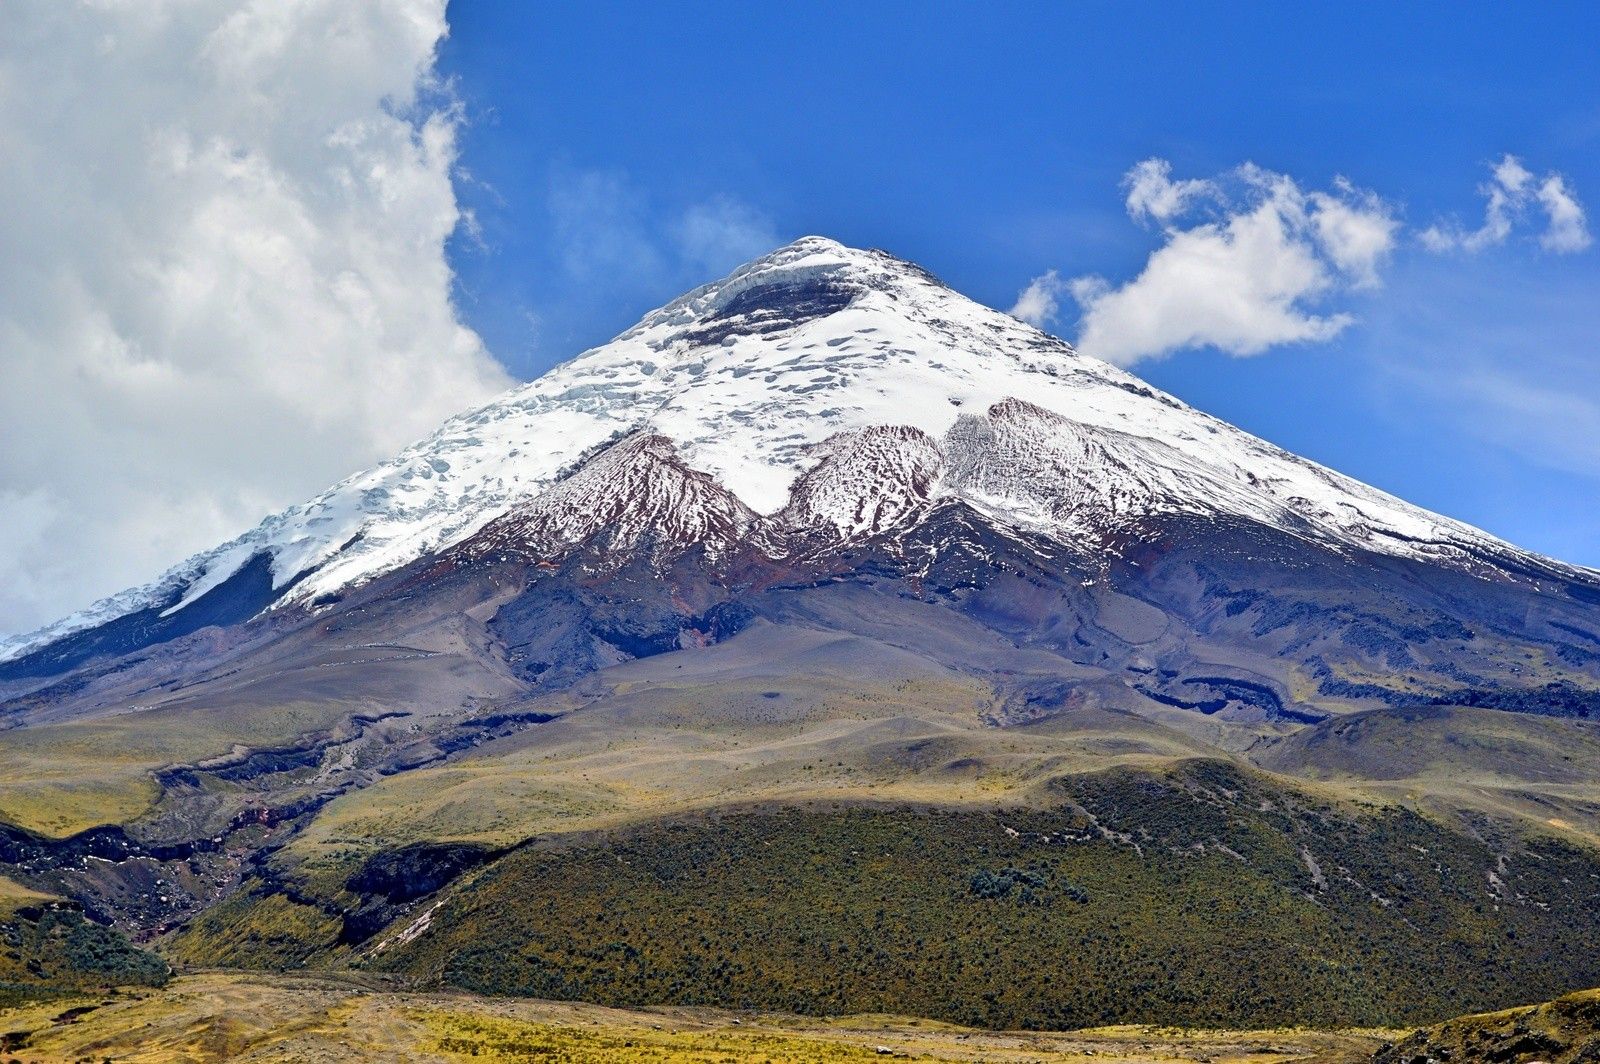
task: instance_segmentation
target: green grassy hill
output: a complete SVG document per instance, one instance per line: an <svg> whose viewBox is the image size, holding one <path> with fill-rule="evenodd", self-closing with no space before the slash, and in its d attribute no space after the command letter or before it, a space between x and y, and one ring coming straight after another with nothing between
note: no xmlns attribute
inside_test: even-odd
<svg viewBox="0 0 1600 1064"><path fill-rule="evenodd" d="M442 892L395 907L390 927L352 944L346 915L371 902L352 891L358 871L330 896L328 879L274 884L207 913L172 944L180 955L279 967L352 961L428 983L485 992L632 1005L663 1003L788 1010L813 1014L899 1010L986 1027L1067 1028L1129 1022L1215 1026L1415 1024L1531 995L1552 995L1600 981L1600 853L1551 837L1483 840L1399 808L1354 807L1220 761L1188 761L1164 771L1121 770L1059 779L1050 805L987 809L833 802L754 807L638 824L626 829L542 837L461 876Z"/></svg>
<svg viewBox="0 0 1600 1064"><path fill-rule="evenodd" d="M1412 1064L1417 1061L1492 1061L1498 1064L1586 1064L1600 1059L1600 990L1587 990L1534 1006L1459 1017L1418 1032L1379 1051L1373 1064Z"/></svg>

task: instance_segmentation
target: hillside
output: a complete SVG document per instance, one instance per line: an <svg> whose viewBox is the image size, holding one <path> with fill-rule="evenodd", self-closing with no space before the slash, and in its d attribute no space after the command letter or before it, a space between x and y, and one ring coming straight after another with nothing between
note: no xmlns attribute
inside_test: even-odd
<svg viewBox="0 0 1600 1064"><path fill-rule="evenodd" d="M1542 1004L1460 1017L1415 1033L1397 1043L1383 1047L1374 1058L1374 1064L1408 1064L1424 1060L1484 1060L1516 1064L1578 1064L1600 1058L1600 991L1590 990L1568 995Z"/></svg>

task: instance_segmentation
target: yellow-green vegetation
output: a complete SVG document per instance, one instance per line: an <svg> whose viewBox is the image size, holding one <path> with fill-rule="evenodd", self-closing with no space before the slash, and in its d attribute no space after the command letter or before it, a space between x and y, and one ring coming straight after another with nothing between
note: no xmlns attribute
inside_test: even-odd
<svg viewBox="0 0 1600 1064"><path fill-rule="evenodd" d="M1369 795L1431 811L1446 819L1465 812L1486 813L1502 823L1530 823L1600 842L1600 723L1481 709L1425 706L1368 711L1337 718L1252 751L1260 765L1320 781L1351 793Z"/></svg>
<svg viewBox="0 0 1600 1064"><path fill-rule="evenodd" d="M159 797L159 788L149 772L159 764L136 756L124 758L109 748L102 753L70 748L52 751L46 744L55 736L41 736L40 731L11 732L5 745L0 747L0 819L46 836L63 837L100 825L128 822L151 808Z"/></svg>
<svg viewBox="0 0 1600 1064"><path fill-rule="evenodd" d="M137 990L0 1010L0 1053L43 1063L110 1059L131 1064L213 1064L242 1061L258 1064L386 1062L549 1061L558 1064L800 1064L878 1060L1179 1064L1183 1062L1349 1064L1366 1061L1383 1032L1238 1032L1137 1028L1056 1033L979 1031L923 1020L886 1016L856 1016L823 1020L773 1014L674 1009L624 1010L584 1004L476 998L468 995L407 992L351 978L206 973L177 979L163 990Z"/></svg>
<svg viewBox="0 0 1600 1064"><path fill-rule="evenodd" d="M246 967L262 964L270 967L290 969L303 966L312 961L327 961L338 940L342 921L326 907L309 903L275 889L237 894L204 911L181 935L167 945L166 952L178 962Z"/></svg>
<svg viewBox="0 0 1600 1064"><path fill-rule="evenodd" d="M1198 752L1199 744L1159 724L1128 714L1084 710L1069 720L1010 730L983 726L978 716L991 692L971 682L902 681L877 687L866 683L780 686L771 681L736 691L702 685L633 691L565 721L542 726L525 742L384 779L336 799L292 845L291 852L307 864L410 842L460 839L507 846L546 833L617 826L644 818L752 801L841 799L994 806L1025 801L1054 775L1120 764L1149 764Z"/></svg>
<svg viewBox="0 0 1600 1064"><path fill-rule="evenodd" d="M0 876L0 918L11 913L20 906L50 900L50 895L27 887L7 877Z"/></svg>
<svg viewBox="0 0 1600 1064"><path fill-rule="evenodd" d="M781 1064L788 1061L814 1061L824 1064L875 1061L883 1057L873 1046L773 1031L724 1029L681 1031L575 1027L432 1009L415 1013L430 1035L425 1048L455 1059L519 1060L577 1060L623 1064L658 1062L662 1064L716 1064L730 1060L753 1064ZM937 1058L912 1051L900 1054L906 1059L929 1060Z"/></svg>
<svg viewBox="0 0 1600 1064"><path fill-rule="evenodd" d="M100 825L125 823L150 810L161 795L152 773L166 765L190 763L229 753L237 746L273 747L331 728L357 708L340 703L299 702L247 710L196 706L158 708L91 721L10 730L0 745L0 820L52 837L63 837Z"/></svg>
<svg viewBox="0 0 1600 1064"><path fill-rule="evenodd" d="M1555 840L1527 840L1502 850L1401 809L1356 814L1222 763L1197 761L1169 774L1109 772L1065 780L1057 809L963 810L815 804L702 817L527 845L467 878L408 940L371 950L375 967L478 991L632 1005L661 1002L820 1012L908 1011L978 1026L1056 1028L1127 1022L1250 1025L1296 1022L1330 1026L1427 1022L1473 1007L1600 982L1600 912L1593 904L1600 854Z"/></svg>
<svg viewBox="0 0 1600 1064"><path fill-rule="evenodd" d="M1421 1031L1385 1048L1377 1055L1376 1064L1407 1064L1421 1060L1520 1062L1537 1060L1550 1064L1583 1064L1600 1059L1600 990L1587 990L1538 1005L1460 1017Z"/></svg>

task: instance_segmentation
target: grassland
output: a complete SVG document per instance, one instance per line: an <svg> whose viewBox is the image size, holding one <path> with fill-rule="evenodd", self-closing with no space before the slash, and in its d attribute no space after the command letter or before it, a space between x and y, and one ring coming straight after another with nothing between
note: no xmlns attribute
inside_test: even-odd
<svg viewBox="0 0 1600 1064"><path fill-rule="evenodd" d="M1600 721L1572 720L1458 707L1425 706L1367 711L1336 718L1260 748L1251 754L1260 765L1347 791L1425 810L1446 819L1469 810L1503 822L1535 825L1600 844Z"/></svg>
<svg viewBox="0 0 1600 1064"><path fill-rule="evenodd" d="M153 772L168 765L192 763L227 754L239 747L273 748L334 727L353 711L347 704L304 702L246 710L193 705L155 709L81 722L9 730L0 744L0 820L51 837L64 837L96 826L127 823L150 811L161 796Z"/></svg>
<svg viewBox="0 0 1600 1064"><path fill-rule="evenodd" d="M1460 1009L1600 981L1600 917L1592 907L1594 858L1554 848L1519 870L1515 890L1538 898L1538 904L1498 905L1487 889L1496 855L1406 813L1318 825L1313 815L1280 825L1241 802L1219 808L1141 795L1139 783L1125 782L1105 796L1094 817L1023 810L1001 813L850 809L735 815L622 835L598 844L529 847L501 861L442 905L425 934L376 958L377 965L479 991L633 1004L662 1001L818 1012L905 1010L978 1026L1050 1028L1133 1022L1242 1025L1411 1023L1444 1017ZM1130 835L1129 843L1097 836L1098 828Z"/></svg>
<svg viewBox="0 0 1600 1064"><path fill-rule="evenodd" d="M17 907L49 900L50 895L29 888L6 877L0 876L0 918L11 914Z"/></svg>
<svg viewBox="0 0 1600 1064"><path fill-rule="evenodd" d="M620 689L599 704L443 765L390 776L332 802L291 846L294 857L309 863L412 842L458 840L505 847L547 833L613 827L648 818L753 801L833 799L990 806L1025 801L1052 775L1120 764L1148 764L1194 754L1204 748L1186 736L1131 714L1086 709L1071 718L1033 727L1000 729L984 726L979 715L993 698L989 687L969 681L913 679L879 683L811 677L802 682L774 677L713 685L655 683Z"/></svg>
<svg viewBox="0 0 1600 1064"><path fill-rule="evenodd" d="M1360 736L1320 728L1315 749L1283 737L1264 745L1279 776L1258 771L1164 722L1091 700L1033 724L989 727L995 688L928 669L865 680L857 673L691 675L653 659L619 667L602 697L515 704L556 718L455 749L448 761L388 774L382 761L361 761L362 785L278 829L269 857L221 855L245 871L244 888L205 907L158 948L177 963L288 971L381 973L421 986L639 1007L661 1004L825 1014L911 1012L981 1028L1045 1030L1137 1022L1226 1026L1411 1024L1600 981L1600 858L1585 842L1582 797L1600 787L1573 736L1591 725L1465 710L1428 721L1365 717ZM281 712L277 706L184 706L8 733L5 751L18 776L0 784L0 811L55 834L145 811L154 766L202 760L241 745L269 749L335 726L353 707L332 701ZM485 857L454 881L397 899L359 885L365 872L405 847L480 846ZM564 1050L570 1035L412 1017L447 1060L455 1038L490 1056L526 1043ZM425 747L470 713L451 707L433 733L409 717L390 726ZM80 802L77 787L103 785L127 801L118 809ZM1471 786L1476 796L1431 819L1416 812L1434 798L1452 803ZM1491 822L1475 810L1515 810ZM1531 825L1562 837L1523 837Z"/></svg>
<svg viewBox="0 0 1600 1064"><path fill-rule="evenodd" d="M1178 1064L1182 1062L1348 1064L1366 1060L1385 1032L1223 1031L1129 1028L1059 1033L978 1031L924 1020L887 1016L858 1016L823 1019L699 1009L626 1010L560 1002L495 1000L457 994L407 992L370 979L206 973L177 979L164 990L139 990L0 1010L5 1052L38 1064L106 1059L133 1064L376 1062L548 1061L569 1064L790 1064L797 1061L836 1064L881 1060Z"/></svg>

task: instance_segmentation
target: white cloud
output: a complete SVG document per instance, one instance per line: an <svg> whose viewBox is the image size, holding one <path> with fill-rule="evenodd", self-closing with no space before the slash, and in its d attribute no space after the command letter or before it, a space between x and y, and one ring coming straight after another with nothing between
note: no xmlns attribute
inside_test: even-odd
<svg viewBox="0 0 1600 1064"><path fill-rule="evenodd" d="M1536 194L1548 217L1548 227L1539 240L1545 249L1559 253L1573 253L1586 249L1593 241L1587 228L1585 212L1560 175L1551 173L1540 185Z"/></svg>
<svg viewBox="0 0 1600 1064"><path fill-rule="evenodd" d="M1329 191L1305 191L1293 179L1247 163L1216 181L1171 182L1170 169L1162 160L1148 160L1132 170L1127 180L1129 214L1164 222L1164 244L1151 254L1139 276L1118 287L1098 277L1076 277L1068 287L1084 313L1078 346L1088 354L1124 365L1189 347L1211 345L1238 356L1255 355L1277 344L1327 340L1352 323L1349 313L1327 311L1321 304L1341 291L1378 284L1378 267L1393 247L1399 224L1388 204L1340 179ZM1201 198L1213 201L1218 216L1201 220L1188 217Z"/></svg>
<svg viewBox="0 0 1600 1064"><path fill-rule="evenodd" d="M1437 223L1417 235L1425 248L1440 253L1459 250L1475 253L1504 243L1527 214L1532 203L1537 202L1546 216L1547 226L1539 241L1545 249L1557 253L1573 253L1587 248L1591 242L1583 209L1560 175L1552 172L1540 180L1514 156L1506 154L1491 169L1491 180L1479 189L1485 200L1484 224L1473 230L1465 230L1455 221Z"/></svg>
<svg viewBox="0 0 1600 1064"><path fill-rule="evenodd" d="M443 417L485 399L510 381L454 313L444 242L462 221L451 182L457 117L433 76L434 49L446 32L444 0L195 2L124 5L27 0L8 6L0 50L0 401L0 527L0 632L27 628L141 579L427 432Z"/></svg>
<svg viewBox="0 0 1600 1064"><path fill-rule="evenodd" d="M1040 329L1058 319L1061 296L1068 292L1070 284L1060 278L1057 271L1050 270L1032 280L1020 293L1016 302L1008 312L1012 315Z"/></svg>
<svg viewBox="0 0 1600 1064"><path fill-rule="evenodd" d="M1506 154L1493 168L1494 181L1497 186L1513 197L1520 197L1533 179L1533 174L1524 167L1516 157Z"/></svg>
<svg viewBox="0 0 1600 1064"><path fill-rule="evenodd" d="M1333 263L1356 287L1369 288L1379 285L1378 267L1394 246L1399 225L1392 212L1375 194L1358 190L1346 179L1338 178L1335 183L1337 195L1321 192L1310 192L1306 198L1310 207L1309 218L1314 229L1316 242Z"/></svg>
<svg viewBox="0 0 1600 1064"><path fill-rule="evenodd" d="M36 570L35 560L48 550L48 539L63 517L53 496L41 490L22 492L0 488L0 549L0 585L10 600L27 608L46 608L55 601L55 590L49 585L50 573Z"/></svg>
<svg viewBox="0 0 1600 1064"><path fill-rule="evenodd" d="M1187 179L1174 182L1171 178L1172 167L1168 160L1152 158L1138 163L1125 175L1123 183L1126 190L1126 207L1129 215L1137 221L1150 219L1163 224L1187 209L1197 200L1218 195L1218 188L1212 181L1201 179Z"/></svg>

